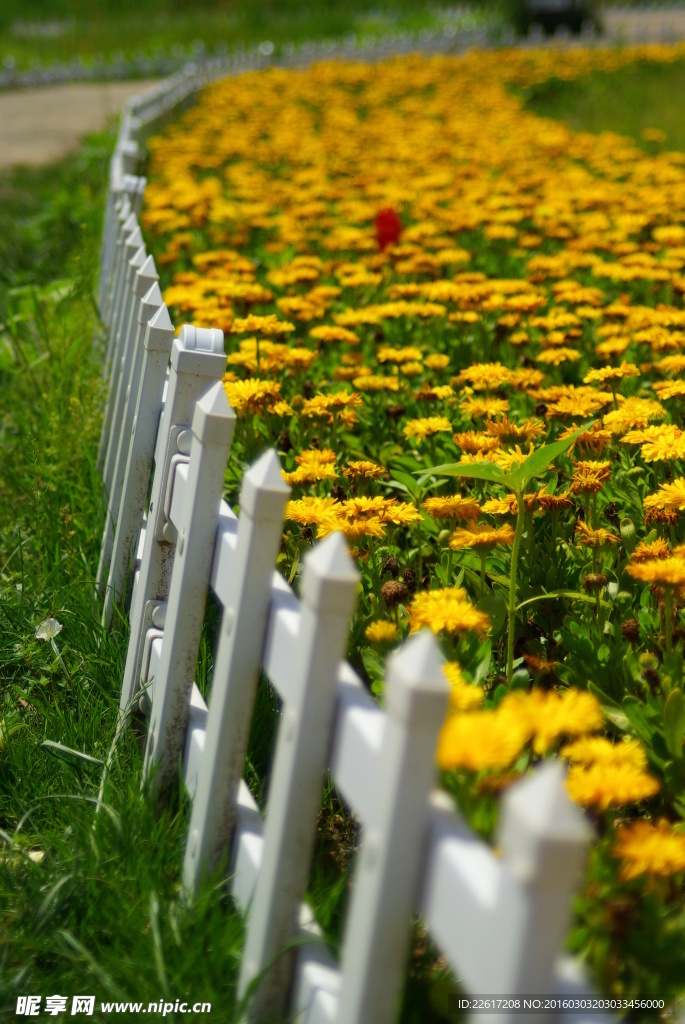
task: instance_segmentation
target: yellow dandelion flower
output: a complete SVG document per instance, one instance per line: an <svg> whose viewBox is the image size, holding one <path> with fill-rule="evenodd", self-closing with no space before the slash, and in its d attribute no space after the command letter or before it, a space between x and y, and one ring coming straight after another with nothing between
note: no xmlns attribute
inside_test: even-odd
<svg viewBox="0 0 685 1024"><path fill-rule="evenodd" d="M597 730L603 726L604 721L599 701L589 692L572 688L562 692L535 690L528 693L515 691L504 697L500 706L510 710L526 722L533 740L533 749L538 754L544 754L561 735L577 736Z"/></svg>
<svg viewBox="0 0 685 1024"><path fill-rule="evenodd" d="M385 468L369 460L350 460L345 468L343 468L343 476L347 479L353 480L357 478L375 480L384 476L386 472Z"/></svg>
<svg viewBox="0 0 685 1024"><path fill-rule="evenodd" d="M458 662L446 662L443 667L446 676L451 688L450 699L450 709L455 712L471 711L481 707L483 702L483 692L480 687L474 684L467 682L462 673L461 667Z"/></svg>
<svg viewBox="0 0 685 1024"><path fill-rule="evenodd" d="M597 548L607 544L615 544L620 543L620 537L603 528L593 528L584 521L579 520L575 528L575 534L578 541L583 544L593 548Z"/></svg>
<svg viewBox="0 0 685 1024"><path fill-rule="evenodd" d="M409 420L403 428L404 435L409 439L414 439L421 441L437 433L451 430L451 424L449 418L442 416L436 416L434 417L427 417Z"/></svg>
<svg viewBox="0 0 685 1024"><path fill-rule="evenodd" d="M624 360L620 365L616 367L609 366L590 370L583 379L583 382L587 384L596 383L603 383L609 381L617 381L627 377L639 376L640 372L639 368L635 365Z"/></svg>
<svg viewBox="0 0 685 1024"><path fill-rule="evenodd" d="M573 765L568 772L567 787L571 798L582 805L598 807L602 811L614 806L619 806L640 801L655 795L660 789L659 781L633 764L623 763L608 766L600 762L587 767Z"/></svg>
<svg viewBox="0 0 685 1024"><path fill-rule="evenodd" d="M636 563L631 561L627 567L627 572L634 578L643 582L669 587L685 585L685 557L677 555L669 555L671 556L648 559Z"/></svg>
<svg viewBox="0 0 685 1024"><path fill-rule="evenodd" d="M397 625L393 622L385 620L378 620L368 625L365 630L365 636L371 643L380 644L391 643L398 639L399 633Z"/></svg>
<svg viewBox="0 0 685 1024"><path fill-rule="evenodd" d="M647 758L644 750L639 741L635 739L625 739L620 742L613 743L604 737L596 736L584 736L561 748L560 754L571 761L585 765L598 764L619 764L628 763L640 769L647 768Z"/></svg>
<svg viewBox="0 0 685 1024"><path fill-rule="evenodd" d="M490 621L487 615L474 607L470 602L464 588L449 587L439 590L425 591L416 595L409 609L410 621L410 628L412 632L426 626L436 633L443 631L450 633L458 633L470 631L476 632L480 636L485 636L490 626Z"/></svg>
<svg viewBox="0 0 685 1024"><path fill-rule="evenodd" d="M436 496L427 498L422 504L422 508L436 519L454 519L462 521L470 521L477 518L480 510L479 502L475 498L456 495Z"/></svg>
<svg viewBox="0 0 685 1024"><path fill-rule="evenodd" d="M672 824L663 819L656 822L642 820L617 828L611 854L622 861L620 875L625 880L631 880L645 874L668 876L685 871L685 834L681 831L676 831Z"/></svg>
<svg viewBox="0 0 685 1024"><path fill-rule="evenodd" d="M544 435L546 431L543 421L538 419L524 419L518 424L510 420L506 416L498 420L487 419L485 423L486 430L504 444L509 444L522 441L530 442Z"/></svg>
<svg viewBox="0 0 685 1024"><path fill-rule="evenodd" d="M438 766L443 770L462 768L472 770L505 768L510 765L519 754L530 737L530 731L527 723L518 718L514 712L503 710L501 706L494 710L474 711L449 715L441 730L436 755Z"/></svg>
<svg viewBox="0 0 685 1024"><path fill-rule="evenodd" d="M291 323L279 320L275 314L271 314L263 316L251 314L244 318L236 318L231 325L231 333L257 332L268 336L285 334L295 330L295 326Z"/></svg>
<svg viewBox="0 0 685 1024"><path fill-rule="evenodd" d="M478 551L486 551L498 545L505 545L513 543L515 532L508 523L498 528L480 524L474 524L465 528L459 528L451 534L449 541L450 548L457 550L464 548L472 548Z"/></svg>
<svg viewBox="0 0 685 1024"><path fill-rule="evenodd" d="M685 510L685 477L680 477L673 481L663 485L653 494L646 496L643 501L643 507L646 509L658 509L664 511L681 511Z"/></svg>

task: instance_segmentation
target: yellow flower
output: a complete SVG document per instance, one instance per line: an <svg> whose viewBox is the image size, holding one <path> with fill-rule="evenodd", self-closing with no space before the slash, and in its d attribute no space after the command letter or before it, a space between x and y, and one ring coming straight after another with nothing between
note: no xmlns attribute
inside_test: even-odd
<svg viewBox="0 0 685 1024"><path fill-rule="evenodd" d="M381 644L390 643L396 640L399 634L398 629L395 623L387 620L378 620L368 625L365 630L365 637L372 643Z"/></svg>
<svg viewBox="0 0 685 1024"><path fill-rule="evenodd" d="M451 430L451 424L449 418L442 416L435 416L409 420L402 429L404 434L408 439L424 440L435 433L447 431Z"/></svg>
<svg viewBox="0 0 685 1024"><path fill-rule="evenodd" d="M359 344L359 337L353 332L348 329L339 326L327 325L322 325L313 328L309 332L310 337L323 343L336 342L340 342L355 346Z"/></svg>
<svg viewBox="0 0 685 1024"><path fill-rule="evenodd" d="M374 480L378 479L385 475L386 471L384 467L368 460L350 460L345 468L343 468L343 476L347 479L353 480L358 478Z"/></svg>
<svg viewBox="0 0 685 1024"><path fill-rule="evenodd" d="M332 498L307 497L302 499L289 501L286 506L285 519L306 526L317 526L317 535L322 536L338 528L338 524L342 518L341 509L341 503L337 502Z"/></svg>
<svg viewBox="0 0 685 1024"><path fill-rule="evenodd" d="M603 528L593 528L584 521L579 520L576 525L575 530L577 540L581 543L592 548L597 548L607 544L615 544L620 543L620 537Z"/></svg>
<svg viewBox="0 0 685 1024"><path fill-rule="evenodd" d="M460 404L460 408L464 416L468 417L469 419L480 418L488 416L499 416L505 414L509 409L509 403L507 399L499 398L486 395L484 396L475 397L467 396Z"/></svg>
<svg viewBox="0 0 685 1024"><path fill-rule="evenodd" d="M499 439L486 433L471 430L465 432L454 434L453 437L455 444L464 451L470 453L478 453L492 451L501 445Z"/></svg>
<svg viewBox="0 0 685 1024"><path fill-rule="evenodd" d="M584 805L596 806L601 810L643 800L655 795L660 789L659 781L633 764L626 762L609 766L602 763L595 763L589 767L573 766L569 770L567 785L570 796L577 802Z"/></svg>
<svg viewBox="0 0 685 1024"><path fill-rule="evenodd" d="M466 528L459 528L451 534L449 541L450 548L457 550L463 548L471 548L482 551L486 551L497 545L513 544L515 533L509 523L499 527L492 527L480 524L474 524Z"/></svg>
<svg viewBox="0 0 685 1024"><path fill-rule="evenodd" d="M685 508L685 477L681 477L669 483L662 485L654 494L646 496L643 501L643 507L646 509L658 509L666 511L683 511Z"/></svg>
<svg viewBox="0 0 685 1024"><path fill-rule="evenodd" d="M620 380L626 377L638 376L640 372L639 368L633 364L624 360L618 367L613 367L609 366L590 370L583 379L583 382L587 384L596 383L602 383L608 381Z"/></svg>
<svg viewBox="0 0 685 1024"><path fill-rule="evenodd" d="M666 819L653 822L641 820L617 828L612 852L613 856L622 860L620 875L625 880L631 880L643 874L666 876L685 871L685 834L681 831L677 831Z"/></svg>
<svg viewBox="0 0 685 1024"><path fill-rule="evenodd" d="M585 736L561 748L560 754L571 761L586 765L597 764L612 765L628 763L640 769L647 768L647 757L639 741L635 739L625 739L621 742L613 743L604 737L596 736Z"/></svg>
<svg viewBox="0 0 685 1024"><path fill-rule="evenodd" d="M277 400L282 386L279 382L261 380L257 378L250 378L246 380L240 380L233 382L224 379L224 388L230 404L239 417L248 412L255 412L261 410L271 402Z"/></svg>
<svg viewBox="0 0 685 1024"><path fill-rule="evenodd" d="M231 333L256 332L266 335L278 335L288 333L295 330L294 325L286 321L281 321L273 314L262 316L251 314L244 318L235 319L231 326Z"/></svg>
<svg viewBox="0 0 685 1024"><path fill-rule="evenodd" d="M509 444L522 441L529 442L543 436L546 432L544 423L538 419L525 419L517 424L505 416L499 420L486 420L486 430L505 444Z"/></svg>
<svg viewBox="0 0 685 1024"><path fill-rule="evenodd" d="M462 521L468 521L476 519L480 510L479 502L474 498L456 495L436 496L427 498L422 504L422 508L436 519L456 519Z"/></svg>
<svg viewBox="0 0 685 1024"><path fill-rule="evenodd" d="M662 538L658 538L651 542L640 542L633 552L630 559L631 563L635 563L642 562L658 558L666 558L672 553L669 544Z"/></svg>
<svg viewBox="0 0 685 1024"><path fill-rule="evenodd" d="M570 688L562 692L535 690L528 693L514 691L503 698L500 706L510 710L526 722L533 740L533 749L538 754L544 754L560 735L575 736L594 731L602 727L604 720L599 702L593 695L586 691Z"/></svg>
<svg viewBox="0 0 685 1024"><path fill-rule="evenodd" d="M600 490L605 482L610 479L612 462L608 461L579 460L574 463L574 471L571 486L571 491L576 494L583 492L589 492L594 493Z"/></svg>
<svg viewBox="0 0 685 1024"><path fill-rule="evenodd" d="M464 768L472 770L504 768L511 764L524 747L530 736L529 726L512 712L504 709L500 706L496 709L453 714L448 716L441 730L436 755L438 766L443 770L452 770L456 768Z"/></svg>
<svg viewBox="0 0 685 1024"><path fill-rule="evenodd" d="M416 595L409 609L410 621L410 630L413 632L427 625L435 634L444 631L450 633L473 631L480 636L485 636L490 626L490 620L486 614L476 609L470 602L464 588L449 587L441 590L425 591Z"/></svg>
<svg viewBox="0 0 685 1024"><path fill-rule="evenodd" d="M393 391L399 390L399 379L395 376L386 376L371 374L361 376L353 378L353 384L359 391L368 392Z"/></svg>
<svg viewBox="0 0 685 1024"><path fill-rule="evenodd" d="M631 561L627 567L627 571L631 576L640 581L663 586L680 586L685 585L685 557L676 555L665 557L659 557L635 563Z"/></svg>
<svg viewBox="0 0 685 1024"><path fill-rule="evenodd" d="M580 360L582 354L574 349L566 347L556 347L541 351L535 358L536 362L557 366L563 362Z"/></svg>
<svg viewBox="0 0 685 1024"><path fill-rule="evenodd" d="M654 383L653 387L659 399L664 400L685 395L685 380L674 380Z"/></svg>
<svg viewBox="0 0 685 1024"><path fill-rule="evenodd" d="M450 701L450 707L452 711L470 711L482 707L483 697L483 692L480 687L465 680L458 662L446 662L443 667L451 688Z"/></svg>

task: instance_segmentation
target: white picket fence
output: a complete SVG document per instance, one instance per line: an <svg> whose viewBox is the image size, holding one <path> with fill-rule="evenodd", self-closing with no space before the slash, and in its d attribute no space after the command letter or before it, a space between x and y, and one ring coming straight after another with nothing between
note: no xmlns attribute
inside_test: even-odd
<svg viewBox="0 0 685 1024"><path fill-rule="evenodd" d="M138 143L146 126L159 120L191 95L187 80L175 80L126 109L112 168L102 252L100 307L108 335L104 365L110 388L99 456L109 506L98 575L108 626L128 611L130 633L120 705L122 723L136 700L150 712L143 780L153 797L176 782L179 762L193 803L182 878L190 899L205 878L224 866L234 900L248 915L238 995L250 995L245 1020L293 1019L303 1024L387 1024L395 1021L404 980L412 915L418 912L466 992L491 998L557 997L583 1000L589 992L577 964L560 954L591 831L567 794L561 764L548 762L503 795L496 852L469 830L446 793L436 789L435 747L449 699L438 646L431 633L418 633L388 660L386 709L381 709L343 657L359 579L341 534L335 533L308 552L299 600L275 568L288 492L275 450L266 451L243 475L238 518L220 497L235 423L221 380L226 364L223 333L210 328L183 326L178 339L160 294L153 258L147 254L137 219L145 182L134 174ZM330 770L339 794L362 826L340 958L333 957L305 900L325 771ZM242 776L261 666L282 703L273 758L267 812L263 818ZM193 682L207 597L211 591L221 611L209 706ZM528 1017L513 1007L474 1018L503 1024ZM563 1021L590 1024L600 1019L581 1009L563 1014ZM538 1022L562 1020L560 1012L534 1013Z"/></svg>

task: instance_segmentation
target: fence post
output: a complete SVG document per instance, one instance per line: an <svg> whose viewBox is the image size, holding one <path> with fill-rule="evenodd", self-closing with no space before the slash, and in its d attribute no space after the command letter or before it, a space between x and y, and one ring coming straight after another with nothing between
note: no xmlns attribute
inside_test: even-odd
<svg viewBox="0 0 685 1024"><path fill-rule="evenodd" d="M148 323L143 344L144 354L137 395L132 394L129 401L134 403L134 414L117 519L117 527L113 542L102 621L106 628L110 627L115 606L125 602L127 570L135 554L135 544L142 525L149 486L157 433L160 426L160 416L165 376L174 337L174 330L166 305L162 304Z"/></svg>
<svg viewBox="0 0 685 1024"><path fill-rule="evenodd" d="M335 701L339 662L344 656L350 619L356 602L358 576L341 533L335 532L315 547L305 559L298 639L300 658L293 670L292 698L285 705L278 731L265 824L263 857L249 917L237 998L244 998L251 982L269 967L250 1002L248 1020L257 1022L271 1013L275 1018L285 1010L294 952L286 948L297 933L298 914L308 877Z"/></svg>
<svg viewBox="0 0 685 1024"><path fill-rule="evenodd" d="M498 842L501 849L502 881L497 911L497 925L489 939L493 969L493 989L503 993L544 994L554 991L556 962L561 950L568 923L571 903L592 831L579 807L572 802L566 790L564 768L557 762L547 762L508 791L503 797ZM484 1018L500 1024L514 1024L520 1018L504 1014ZM540 1018L541 1024L555 1019L554 1013Z"/></svg>
<svg viewBox="0 0 685 1024"><path fill-rule="evenodd" d="M184 326L179 337L173 341L167 396L160 425L155 452L156 461L139 582L134 594L130 612L130 633L120 706L122 715L139 687L142 647L146 631L152 621L152 609L160 602L166 602L175 549L176 535L171 523L167 521L164 510L164 499L172 456L190 453L190 427L196 401L212 382L222 379L226 364L223 337L221 330Z"/></svg>
<svg viewBox="0 0 685 1024"><path fill-rule="evenodd" d="M155 770L150 786L154 793L162 793L173 782L184 746L189 714L189 698L195 671L214 551L225 471L236 418L229 404L223 384L218 382L197 402L193 417L189 468L183 503L182 520L168 599L160 664L155 682L155 691L143 770L143 782L147 779L153 766Z"/></svg>
<svg viewBox="0 0 685 1024"><path fill-rule="evenodd" d="M251 724L271 591L271 582L280 541L285 504L291 488L284 481L277 453L273 449L266 452L244 475L241 488L237 542L215 659L211 697L202 766L193 803L184 863L184 884L188 892L195 893L203 875L211 874L217 869L223 855L228 853L234 825L238 789L242 776Z"/></svg>
<svg viewBox="0 0 685 1024"><path fill-rule="evenodd" d="M154 277L146 269L153 257L149 258L136 276L136 297L139 305L135 339L131 347L135 350L131 354L128 373L121 378L123 409L118 419L117 429L111 431L108 457L113 466L109 479L105 484L108 491L108 508L102 542L96 584L100 589L105 579L112 551L114 537L117 527L127 455L131 442L131 435L144 349L142 336L148 323L163 304L160 289ZM115 457L110 457L110 449L115 451ZM115 449L113 438L117 441ZM107 470L107 459L104 466Z"/></svg>
<svg viewBox="0 0 685 1024"><path fill-rule="evenodd" d="M423 630L388 660L387 716L378 786L378 818L365 827L345 929L341 968L341 982L336 1024L392 1024L396 1019L406 964L411 922L426 845L429 814L428 798L436 777L435 752L439 731L447 713L449 688L442 667L443 660L434 636Z"/></svg>

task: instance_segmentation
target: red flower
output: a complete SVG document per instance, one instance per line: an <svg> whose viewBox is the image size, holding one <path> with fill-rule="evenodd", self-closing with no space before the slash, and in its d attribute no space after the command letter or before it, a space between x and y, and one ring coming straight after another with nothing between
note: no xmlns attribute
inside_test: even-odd
<svg viewBox="0 0 685 1024"><path fill-rule="evenodd" d="M375 221L376 234L380 250L383 251L389 244L393 244L398 241L402 230L402 223L396 211L392 207L388 207L380 210L376 216Z"/></svg>

